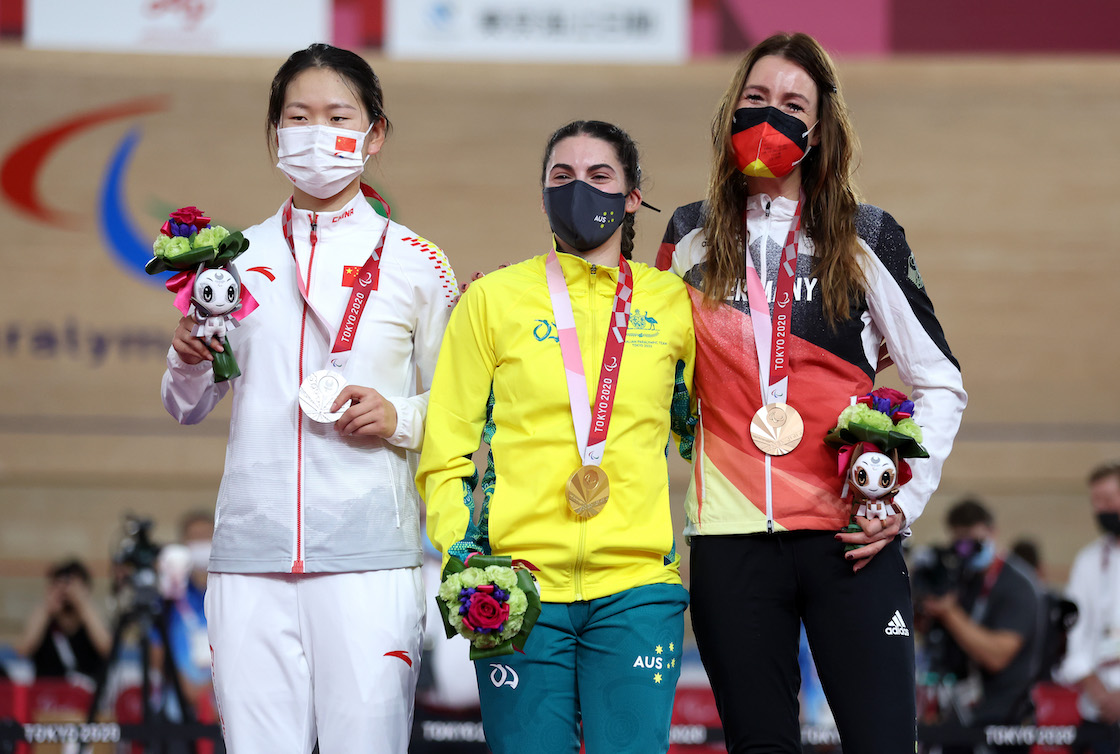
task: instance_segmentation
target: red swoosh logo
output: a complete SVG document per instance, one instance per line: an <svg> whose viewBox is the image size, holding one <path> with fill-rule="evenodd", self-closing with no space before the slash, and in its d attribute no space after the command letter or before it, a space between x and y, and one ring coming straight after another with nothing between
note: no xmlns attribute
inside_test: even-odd
<svg viewBox="0 0 1120 754"><path fill-rule="evenodd" d="M384 653L384 656L389 657L389 656L396 657L402 660L410 667L413 665L412 661L408 655L408 652L403 650L397 650Z"/></svg>
<svg viewBox="0 0 1120 754"><path fill-rule="evenodd" d="M257 272L267 277L269 281L275 281L275 276L272 272L270 268L266 266L256 266L248 269L247 271Z"/></svg>
<svg viewBox="0 0 1120 754"><path fill-rule="evenodd" d="M84 224L81 217L47 207L36 192L37 175L50 153L65 141L83 130L108 121L165 109L168 101L167 95L138 99L87 112L62 122L23 141L10 152L0 167L0 191L14 206L44 223L75 228Z"/></svg>

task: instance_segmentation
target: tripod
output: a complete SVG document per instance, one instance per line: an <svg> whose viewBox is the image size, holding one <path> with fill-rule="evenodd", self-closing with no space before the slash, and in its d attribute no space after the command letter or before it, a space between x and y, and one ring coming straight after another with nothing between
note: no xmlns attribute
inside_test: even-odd
<svg viewBox="0 0 1120 754"><path fill-rule="evenodd" d="M150 704L152 671L150 657L152 628L155 629L164 648L162 673L164 683L169 684L179 704L183 723L195 723L192 705L183 692L169 636L164 602L156 587L157 581L154 570L149 567L135 569L131 577L133 595L130 606L119 614L114 627L110 653L96 680L96 685L87 717L87 723L93 723L100 707L111 671L119 662L123 638L128 628L135 625L138 629L141 658L142 723L148 730L156 719ZM145 747L145 751L160 754L164 753L164 742L160 741ZM82 748L82 754L89 754L88 746Z"/></svg>

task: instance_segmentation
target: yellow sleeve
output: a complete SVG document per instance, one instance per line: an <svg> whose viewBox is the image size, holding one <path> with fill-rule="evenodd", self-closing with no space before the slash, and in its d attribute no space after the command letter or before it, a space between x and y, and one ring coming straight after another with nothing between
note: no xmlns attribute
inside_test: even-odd
<svg viewBox="0 0 1120 754"><path fill-rule="evenodd" d="M426 528L433 545L443 554L445 564L449 554L463 559L472 551L487 551L484 522L475 510L483 504L474 497L478 474L471 455L478 449L485 424L495 365L495 353L487 316L485 285L480 281L472 284L452 312L441 346L430 392L426 421L425 439L416 477L417 488L426 502Z"/></svg>

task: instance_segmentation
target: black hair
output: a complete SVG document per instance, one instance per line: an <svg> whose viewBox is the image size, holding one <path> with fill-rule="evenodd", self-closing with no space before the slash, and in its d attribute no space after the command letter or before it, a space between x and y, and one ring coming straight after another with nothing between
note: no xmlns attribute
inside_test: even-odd
<svg viewBox="0 0 1120 754"><path fill-rule="evenodd" d="M948 512L946 516L946 525L950 528L969 528L978 524L990 526L994 525L994 518L988 508L978 501L973 499L965 499L954 505Z"/></svg>
<svg viewBox="0 0 1120 754"><path fill-rule="evenodd" d="M1092 486L1110 477L1114 477L1120 480L1120 461L1112 461L1098 466L1091 471L1088 478L1088 485Z"/></svg>
<svg viewBox="0 0 1120 754"><path fill-rule="evenodd" d="M88 587L91 583L91 575L89 571L83 563L76 559L71 559L55 564L49 568L47 574L51 581L62 578L76 578L83 582Z"/></svg>
<svg viewBox="0 0 1120 754"><path fill-rule="evenodd" d="M271 85L266 121L266 137L270 151L273 147L274 133L281 120L287 87L296 76L308 69L319 68L332 70L340 76L363 106L371 124L375 124L380 118L385 120L387 131L392 126L385 114L382 89L379 79L367 61L354 52L323 43L315 43L305 49L292 53L275 75Z"/></svg>
<svg viewBox="0 0 1120 754"><path fill-rule="evenodd" d="M1028 539L1019 539L1011 546L1011 552L1021 560L1031 566L1035 571L1039 570L1041 562L1040 550L1038 545L1034 540Z"/></svg>
<svg viewBox="0 0 1120 754"><path fill-rule="evenodd" d="M599 139L612 145L622 167L626 194L636 189L640 189L642 179L638 147L632 138L622 129L612 124L596 120L578 120L570 123L555 131L548 141L542 162L541 177L541 185L544 186L549 162L556 145L564 139L576 136L584 135ZM634 213L628 212L623 220L621 245L623 257L628 260L632 259L633 243L635 234L634 221Z"/></svg>

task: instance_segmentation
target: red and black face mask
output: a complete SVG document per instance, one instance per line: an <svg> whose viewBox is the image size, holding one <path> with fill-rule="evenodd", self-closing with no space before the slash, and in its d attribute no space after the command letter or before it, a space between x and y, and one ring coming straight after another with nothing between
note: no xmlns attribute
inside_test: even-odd
<svg viewBox="0 0 1120 754"><path fill-rule="evenodd" d="M746 175L753 177L778 178L788 175L809 151L808 136L814 126L807 127L803 121L774 107L746 107L735 110L731 132L732 148L737 167Z"/></svg>

